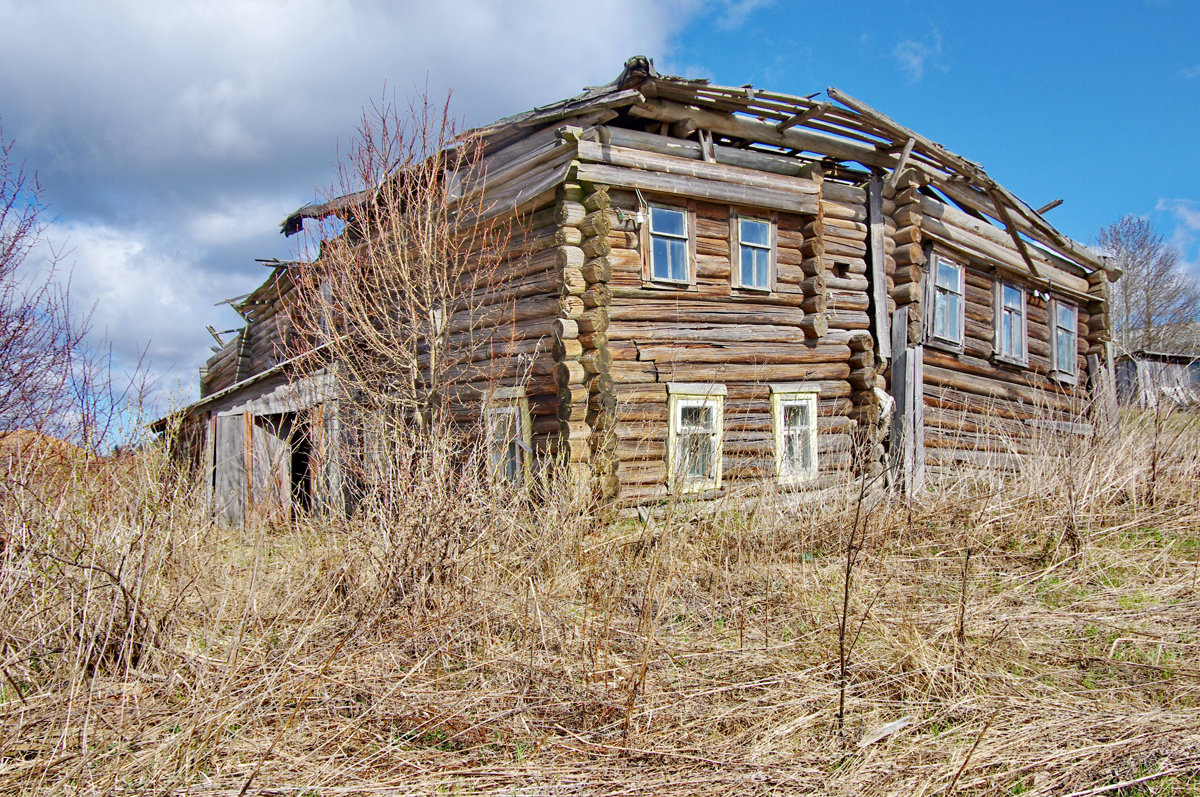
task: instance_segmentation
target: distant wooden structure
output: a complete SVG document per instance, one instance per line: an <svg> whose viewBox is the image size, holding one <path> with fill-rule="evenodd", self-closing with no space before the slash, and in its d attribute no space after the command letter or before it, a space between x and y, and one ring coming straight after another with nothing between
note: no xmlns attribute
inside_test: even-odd
<svg viewBox="0 0 1200 797"><path fill-rule="evenodd" d="M504 119L477 131L486 143L487 191L499 213L510 214L526 232L504 275L516 322L495 328L494 382L481 388L478 412L496 417L498 466L509 468L527 447L504 447L504 437L528 440L528 451L581 470L612 500L629 505L659 501L675 491L708 498L734 490L810 490L835 483L846 469L892 467L894 482L916 490L929 470L1006 466L1038 436L1088 432L1091 416L1112 417L1115 407L1108 307L1110 282L1118 276L1090 249L1069 239L974 164L834 88L813 99L660 75L645 57L634 57L615 81L568 100ZM338 491L336 470L323 453L337 432L337 404L328 374L292 374L278 356L292 265L278 264L261 287L233 304L247 323L202 369L201 400L186 411L193 441L188 450L208 475L215 508L233 522L253 504L277 511L333 500ZM305 219L340 214L346 202L302 207L283 223L285 233L299 231Z"/></svg>
<svg viewBox="0 0 1200 797"><path fill-rule="evenodd" d="M1200 406L1200 357L1190 354L1139 350L1119 356L1116 361L1116 380L1118 400L1123 405L1153 410L1163 401L1168 407L1189 409Z"/></svg>

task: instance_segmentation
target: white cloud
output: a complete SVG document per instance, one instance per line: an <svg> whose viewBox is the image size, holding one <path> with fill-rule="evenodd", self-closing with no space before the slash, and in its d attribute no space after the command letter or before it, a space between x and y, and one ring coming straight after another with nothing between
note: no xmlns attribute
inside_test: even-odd
<svg viewBox="0 0 1200 797"><path fill-rule="evenodd" d="M1188 199L1172 199L1164 198L1157 201L1155 209L1157 213L1166 215L1171 225L1171 230L1167 237L1168 243L1180 252L1184 267L1200 278L1200 202Z"/></svg>
<svg viewBox="0 0 1200 797"><path fill-rule="evenodd" d="M1195 79L1200 76L1200 63L1192 67L1181 69L1179 75L1188 80Z"/></svg>
<svg viewBox="0 0 1200 797"><path fill-rule="evenodd" d="M723 30L737 30L741 28L750 14L759 9L774 6L774 0L722 0L717 19L717 27Z"/></svg>
<svg viewBox="0 0 1200 797"><path fill-rule="evenodd" d="M265 276L254 257L289 257L293 243L279 236L277 224L334 180L337 151L348 143L363 107L392 87L400 95L425 85L436 100L453 88L452 111L472 126L556 100L616 77L627 57L641 52L669 63L671 37L703 9L697 0L613 0L604 7L607 18L637 20L636 24L597 27L591 6L542 0L463 0L457 3L387 2L383 0L182 0L173 3L0 0L0 87L4 134L17 140L16 154L40 174L56 224L50 234L71 240L76 304L96 304L95 326L112 334L117 356L132 357L147 343L154 362L178 368L189 385L208 351L205 324L230 325L229 311L211 307L216 300L243 292ZM760 5L761 0L736 0L722 6L731 25Z"/></svg>
<svg viewBox="0 0 1200 797"><path fill-rule="evenodd" d="M892 55L912 83L920 81L924 76L928 67L932 65L945 72L947 67L937 62L942 52L942 37L938 28L932 28L929 33L919 39L907 38L902 40L893 48Z"/></svg>

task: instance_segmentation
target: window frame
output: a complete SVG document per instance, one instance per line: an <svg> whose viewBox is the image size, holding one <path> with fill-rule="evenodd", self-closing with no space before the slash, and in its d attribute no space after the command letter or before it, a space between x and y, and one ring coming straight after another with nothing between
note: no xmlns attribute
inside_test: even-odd
<svg viewBox="0 0 1200 797"><path fill-rule="evenodd" d="M731 208L730 217L730 267L731 287L741 291L760 293L770 293L776 290L778 241L777 224L777 214L772 213L764 215L745 213L735 208ZM767 225L768 235L768 243L764 245L747 243L747 247L768 252L768 267L766 285L747 284L742 281L742 236L741 225L743 221Z"/></svg>
<svg viewBox="0 0 1200 797"><path fill-rule="evenodd" d="M532 465L532 426L529 402L523 388L495 388L483 406L483 430L489 458L489 473L494 480L516 486L528 483ZM514 416L519 434L502 449L496 447L497 437L495 430L500 417ZM508 448L513 442L522 453L521 462L518 470L520 478L516 480L509 478L506 457Z"/></svg>
<svg viewBox="0 0 1200 797"><path fill-rule="evenodd" d="M997 361L1010 364L1024 366L1028 366L1028 293L1023 285L1004 278L997 278L994 283L994 357ZM1019 312L1020 324L1019 338L1020 351L1016 353L1007 353L1002 350L1003 334L1003 323L1006 313L1010 312L1004 303L1004 293L1006 287L1019 292L1021 307Z"/></svg>
<svg viewBox="0 0 1200 797"><path fill-rule="evenodd" d="M720 489L723 479L724 400L727 392L724 384L668 383L668 396L667 484L669 488L682 494L703 492ZM713 461L708 478L693 477L681 479L678 462L681 431L681 417L683 407L712 406L714 429L709 432L713 437Z"/></svg>
<svg viewBox="0 0 1200 797"><path fill-rule="evenodd" d="M643 283L648 286L676 288L694 287L696 275L696 218L694 203L676 204L655 201L644 203L645 220L641 227L641 239L644 255ZM685 278L681 280L668 277L656 276L655 271L653 242L656 234L653 228L653 215L655 209L683 213L684 234L679 236L668 233L656 233L670 239L683 241L685 250Z"/></svg>
<svg viewBox="0 0 1200 797"><path fill-rule="evenodd" d="M818 446L819 424L818 419L820 386L804 383L800 384L783 384L771 386L771 412L774 447L775 475L779 484L785 486L799 485L813 480L819 474ZM784 410L786 406L805 404L809 407L810 426L807 430L807 447L810 466L807 470L789 472L785 465L784 454L785 448L784 441L788 431L784 426Z"/></svg>
<svg viewBox="0 0 1200 797"><path fill-rule="evenodd" d="M1078 382L1079 310L1077 305L1055 297L1049 303L1050 316L1049 320L1051 349L1051 375L1058 381L1068 384L1074 385ZM1058 335L1064 328L1060 326L1058 319L1058 312L1060 308L1066 308L1071 310L1073 321L1070 331L1072 342L1072 356L1068 367L1064 367L1059 361Z"/></svg>
<svg viewBox="0 0 1200 797"><path fill-rule="evenodd" d="M930 272L926 277L928 286L926 295L929 306L926 316L928 321L926 338L927 342L955 352L962 352L965 344L966 264L937 253L933 253L930 258ZM958 298L956 316L953 320L957 337L949 337L937 334L938 307L937 300L939 293L943 291ZM955 293L937 285L938 269L943 265L951 266L958 271L958 289Z"/></svg>

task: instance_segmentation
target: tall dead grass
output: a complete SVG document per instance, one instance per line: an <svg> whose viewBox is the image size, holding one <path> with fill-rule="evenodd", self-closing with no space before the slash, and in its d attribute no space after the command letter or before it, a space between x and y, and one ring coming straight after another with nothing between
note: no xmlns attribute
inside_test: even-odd
<svg viewBox="0 0 1200 797"><path fill-rule="evenodd" d="M675 502L646 522L613 516L540 473L521 489L503 487L427 451L398 462L386 489L365 497L351 522L317 518L290 526L229 529L209 522L200 495L154 447L116 461L81 460L48 472L32 463L6 475L0 579L0 788L12 793L617 793L1193 794L1200 790L1200 594L1199 432L1193 416L1130 416L1113 436L1078 443L1070 459L1031 454L1018 474L964 477L907 500L872 486L860 500L859 482L810 502L782 495L704 506Z"/></svg>

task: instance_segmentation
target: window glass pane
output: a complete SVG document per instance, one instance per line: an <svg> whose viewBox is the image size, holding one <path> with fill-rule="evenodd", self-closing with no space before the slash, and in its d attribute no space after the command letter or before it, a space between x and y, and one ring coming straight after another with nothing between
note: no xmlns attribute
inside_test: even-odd
<svg viewBox="0 0 1200 797"><path fill-rule="evenodd" d="M688 277L687 260L687 246L686 241L680 240L671 240L669 249L670 253L670 261L669 278L673 280L682 281L687 281Z"/></svg>
<svg viewBox="0 0 1200 797"><path fill-rule="evenodd" d="M1058 330L1057 335L1057 356L1055 365L1059 370L1070 373L1074 372L1076 364L1075 340L1074 335L1064 330Z"/></svg>
<svg viewBox="0 0 1200 797"><path fill-rule="evenodd" d="M947 319L946 324L948 331L948 337L956 342L961 340L962 335L961 324L961 297L956 294L949 294L947 297Z"/></svg>
<svg viewBox="0 0 1200 797"><path fill-rule="evenodd" d="M935 303L935 312L934 335L944 339L952 337L948 322L948 295L944 292L940 290L936 292Z"/></svg>
<svg viewBox="0 0 1200 797"><path fill-rule="evenodd" d="M712 429L712 406L706 405L685 405L680 408L680 430L693 430L707 432Z"/></svg>
<svg viewBox="0 0 1200 797"><path fill-rule="evenodd" d="M961 293L960 281L961 273L961 269L955 264L939 261L937 270L936 285L938 287L947 289L956 293Z"/></svg>
<svg viewBox="0 0 1200 797"><path fill-rule="evenodd" d="M1073 331L1077 327L1075 307L1070 306L1059 303L1057 306L1057 323L1059 327Z"/></svg>
<svg viewBox="0 0 1200 797"><path fill-rule="evenodd" d="M711 434L705 433L690 432L680 436L680 471L686 478L703 480L711 478L714 460L714 446L715 442Z"/></svg>
<svg viewBox="0 0 1200 797"><path fill-rule="evenodd" d="M670 245L668 240L662 238L654 237L652 240L652 274L653 278L662 279L669 279L671 273L670 268L669 257Z"/></svg>
<svg viewBox="0 0 1200 797"><path fill-rule="evenodd" d="M686 236L686 228L685 215L683 211L657 207L651 207L650 211L651 227L651 232L662 233L677 236Z"/></svg>
<svg viewBox="0 0 1200 797"><path fill-rule="evenodd" d="M755 258L756 270L756 278L754 286L765 289L770 287L769 269L770 265L770 250L758 250Z"/></svg>
<svg viewBox="0 0 1200 797"><path fill-rule="evenodd" d="M770 243L769 232L770 234L770 227L768 223L760 221L742 219L740 222L739 240L743 243L756 244L763 247L768 247Z"/></svg>
<svg viewBox="0 0 1200 797"><path fill-rule="evenodd" d="M741 264L740 269L740 284L746 287L769 288L769 273L770 253L769 249L760 249L743 245L739 252Z"/></svg>
<svg viewBox="0 0 1200 797"><path fill-rule="evenodd" d="M1013 318L1011 313L1003 312L1001 319L1001 329L1000 344L1001 354L1010 356L1014 354L1013 339Z"/></svg>
<svg viewBox="0 0 1200 797"><path fill-rule="evenodd" d="M1002 287L1003 303L1004 307L1020 312L1021 308L1021 301L1022 295L1020 290L1011 286L1005 285Z"/></svg>

